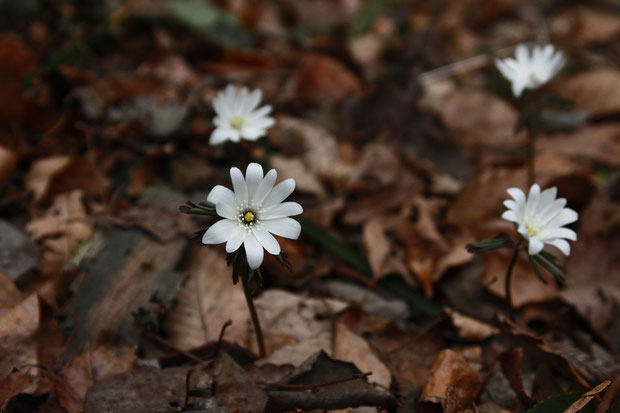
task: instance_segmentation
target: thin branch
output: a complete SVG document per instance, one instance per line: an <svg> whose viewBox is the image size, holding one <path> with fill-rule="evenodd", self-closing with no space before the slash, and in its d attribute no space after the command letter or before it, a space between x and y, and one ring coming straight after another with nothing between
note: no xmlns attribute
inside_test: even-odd
<svg viewBox="0 0 620 413"><path fill-rule="evenodd" d="M258 381L257 384L279 389L294 390L309 390L332 385L346 382L366 377L372 375L372 371L368 371L370 372L356 374L348 377L331 381L311 384L286 384L270 383L262 382Z"/></svg>

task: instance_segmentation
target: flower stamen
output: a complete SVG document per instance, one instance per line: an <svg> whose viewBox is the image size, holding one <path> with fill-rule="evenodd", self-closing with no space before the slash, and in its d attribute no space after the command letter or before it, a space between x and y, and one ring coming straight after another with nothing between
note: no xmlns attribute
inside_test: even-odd
<svg viewBox="0 0 620 413"><path fill-rule="evenodd" d="M250 223L254 221L255 217L254 213L250 211L248 211L243 215L243 219L246 223Z"/></svg>
<svg viewBox="0 0 620 413"><path fill-rule="evenodd" d="M242 128L244 122L242 118L238 116L231 119L230 124L232 128L239 130Z"/></svg>

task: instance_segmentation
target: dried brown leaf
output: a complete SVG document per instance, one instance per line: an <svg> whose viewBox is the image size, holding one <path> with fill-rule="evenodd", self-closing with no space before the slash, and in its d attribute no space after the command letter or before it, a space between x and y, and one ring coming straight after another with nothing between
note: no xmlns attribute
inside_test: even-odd
<svg viewBox="0 0 620 413"><path fill-rule="evenodd" d="M348 68L338 61L328 56L315 53L308 52L301 55L295 75L297 90L297 97L301 102L319 104L332 103L351 95L357 98L362 97L362 86L356 75L351 72Z"/></svg>
<svg viewBox="0 0 620 413"><path fill-rule="evenodd" d="M345 324L337 321L336 326L334 343L333 356L338 359L351 362L362 372L371 371L374 373L368 378L369 382L377 384L389 390L391 382L391 375L389 370L378 357L364 339L347 328Z"/></svg>
<svg viewBox="0 0 620 413"><path fill-rule="evenodd" d="M168 334L168 341L175 346L182 349L188 349L199 346L209 341L217 340L222 326L227 320L231 320L233 324L226 329L225 339L230 342L237 342L243 346L247 346L250 327L249 322L249 314L241 286L232 284L232 269L226 265L225 256L215 248L198 246L193 248L188 260L186 268L189 278L182 289L176 297L177 305L168 315L164 323L164 328Z"/></svg>
<svg viewBox="0 0 620 413"><path fill-rule="evenodd" d="M611 380L606 380L601 383L585 393L576 401L569 406L563 413L576 413L584 407L597 395L603 391L611 384Z"/></svg>
<svg viewBox="0 0 620 413"><path fill-rule="evenodd" d="M333 345L332 322L330 318L348 306L339 300L307 298L281 290L267 290L256 299L255 303L261 323L269 357L261 360L261 364L267 363L280 364L290 363L297 366L317 351L323 349L331 353ZM253 338L250 343L255 347L255 342Z"/></svg>
<svg viewBox="0 0 620 413"><path fill-rule="evenodd" d="M47 194L49 187L54 176L69 165L72 159L71 156L63 155L61 156L54 156L38 160L31 163L30 169L25 179L26 188L34 192L35 201L41 201Z"/></svg>
<svg viewBox="0 0 620 413"><path fill-rule="evenodd" d="M461 355L449 349L440 352L437 356L432 367L427 381L423 389L419 400L423 402L441 403L445 411L453 412L465 408L470 407L475 400L482 386L482 382Z"/></svg>

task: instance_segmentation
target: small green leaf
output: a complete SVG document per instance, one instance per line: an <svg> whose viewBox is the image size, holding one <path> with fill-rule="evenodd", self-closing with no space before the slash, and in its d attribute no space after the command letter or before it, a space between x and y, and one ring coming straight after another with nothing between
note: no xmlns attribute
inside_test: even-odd
<svg viewBox="0 0 620 413"><path fill-rule="evenodd" d="M562 110L566 110L570 109L574 107L574 103L568 99L561 96L553 93L548 92L541 95L541 102L545 105L555 109Z"/></svg>
<svg viewBox="0 0 620 413"><path fill-rule="evenodd" d="M560 395L552 396L539 403L527 411L527 413L562 413L573 403L581 397L581 393L576 392L574 393L564 394ZM588 405L581 411L585 413L589 411L593 411L592 407Z"/></svg>
<svg viewBox="0 0 620 413"><path fill-rule="evenodd" d="M536 261L535 256L532 256L528 254L528 259L530 263L536 274L543 283L548 284L548 281L544 278Z"/></svg>
<svg viewBox="0 0 620 413"><path fill-rule="evenodd" d="M564 277L560 270L556 268L550 263L546 261L540 256L538 255L533 257L533 258L537 263L541 265L553 276L556 281L560 286L564 284Z"/></svg>
<svg viewBox="0 0 620 413"><path fill-rule="evenodd" d="M440 305L426 297L419 291L413 288L409 285L399 276L394 275L390 275L380 279L377 283L382 288L407 302L412 309L432 317L435 317L441 313L442 309Z"/></svg>
<svg viewBox="0 0 620 413"><path fill-rule="evenodd" d="M302 234L327 249L335 255L343 259L347 264L356 269L368 277L372 277L372 271L365 256L341 240L337 238L328 231L315 223L302 217L297 218L302 227Z"/></svg>
<svg viewBox="0 0 620 413"><path fill-rule="evenodd" d="M492 250L504 248L513 248L514 244L508 234L504 233L500 233L494 237L468 244L466 247L467 251L471 253L477 253Z"/></svg>

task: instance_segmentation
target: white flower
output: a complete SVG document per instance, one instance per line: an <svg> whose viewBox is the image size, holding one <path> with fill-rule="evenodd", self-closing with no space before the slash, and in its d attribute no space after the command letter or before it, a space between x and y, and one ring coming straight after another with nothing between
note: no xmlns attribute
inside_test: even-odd
<svg viewBox="0 0 620 413"><path fill-rule="evenodd" d="M250 93L246 87L241 88L238 92L233 85L229 84L224 91L220 91L213 100L212 104L216 114L214 121L216 128L211 134L209 143L215 145L228 140L238 143L240 139L244 139L254 141L266 134L266 129L272 126L275 122L273 118L267 115L271 112L271 105L267 105L257 108L262 98L262 92L259 88Z"/></svg>
<svg viewBox="0 0 620 413"><path fill-rule="evenodd" d="M273 168L263 178L263 169L258 163L250 163L247 168L245 178L240 170L235 167L231 168L230 173L234 192L221 185L215 186L208 195L207 200L215 205L217 214L224 218L211 226L204 234L202 240L203 244L215 244L226 242L226 252L231 253L236 251L243 243L250 268L255 269L259 267L263 260L263 248L273 255L278 255L281 251L279 243L272 234L286 238L295 239L299 237L301 229L299 222L289 217L303 213L303 208L297 202L281 202L293 192L296 182L292 179L287 179L274 186L277 174Z"/></svg>
<svg viewBox="0 0 620 413"><path fill-rule="evenodd" d="M502 218L517 224L519 233L529 241L529 255L536 255L542 250L545 243L555 246L567 257L570 253L570 246L566 239L576 241L577 236L574 231L563 226L577 221L579 215L573 209L565 208L566 199L562 198L556 199L557 191L556 187L549 188L541 192L539 184L533 184L530 189L527 199L523 191L518 188L511 188L507 190L514 200L505 200L504 205L509 209L503 213Z"/></svg>
<svg viewBox="0 0 620 413"><path fill-rule="evenodd" d="M515 97L519 97L522 93L524 89L535 89L546 83L556 75L562 68L566 61L564 54L560 51L555 51L554 46L550 44L543 46L534 46L532 52L524 45L521 44L516 47L515 58L496 59L495 64L504 77L508 79L512 84L512 90Z"/></svg>

